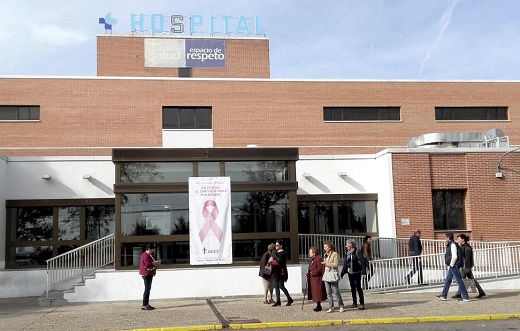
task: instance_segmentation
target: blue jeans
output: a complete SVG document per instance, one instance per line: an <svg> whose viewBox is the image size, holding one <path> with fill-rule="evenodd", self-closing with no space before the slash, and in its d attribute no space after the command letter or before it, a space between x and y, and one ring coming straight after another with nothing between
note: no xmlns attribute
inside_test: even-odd
<svg viewBox="0 0 520 331"><path fill-rule="evenodd" d="M344 305L341 295L339 291L339 282L324 282L326 289L328 304L329 308L334 308L334 306L333 294L335 295L338 302L338 305L340 308L345 306Z"/></svg>
<svg viewBox="0 0 520 331"><path fill-rule="evenodd" d="M469 296L463 281L462 278L460 271L458 267L449 267L448 270L445 281L444 287L442 292L441 295L446 298L448 294L452 281L454 277L458 285L458 288L460 292L463 299L469 299Z"/></svg>

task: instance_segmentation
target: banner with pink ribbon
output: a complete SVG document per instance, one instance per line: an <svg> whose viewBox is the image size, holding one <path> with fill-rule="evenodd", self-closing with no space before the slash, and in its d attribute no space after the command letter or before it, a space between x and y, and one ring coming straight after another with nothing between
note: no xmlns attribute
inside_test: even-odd
<svg viewBox="0 0 520 331"><path fill-rule="evenodd" d="M230 177L189 177L189 209L190 251L190 265L219 264L232 264L232 242L231 219L231 200Z"/></svg>

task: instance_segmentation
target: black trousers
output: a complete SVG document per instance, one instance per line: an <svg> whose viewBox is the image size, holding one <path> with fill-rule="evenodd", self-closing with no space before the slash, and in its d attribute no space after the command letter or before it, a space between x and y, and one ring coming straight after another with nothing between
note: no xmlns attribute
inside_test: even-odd
<svg viewBox="0 0 520 331"><path fill-rule="evenodd" d="M361 272L357 272L359 273L354 273L352 274L348 273L348 276L351 290L353 302L353 304L357 304L357 299L356 290L359 297L359 303L364 306L364 296L361 282L362 276Z"/></svg>
<svg viewBox="0 0 520 331"><path fill-rule="evenodd" d="M423 282L423 272L421 259L419 256L415 256L411 259L412 261L412 269L409 274L407 278L408 278L408 282L410 282L410 280L416 272L419 272L418 279L418 284L422 284Z"/></svg>
<svg viewBox="0 0 520 331"><path fill-rule="evenodd" d="M142 305L145 306L149 305L149 298L152 285L153 277L154 276L142 276L142 277L144 281L144 289Z"/></svg>

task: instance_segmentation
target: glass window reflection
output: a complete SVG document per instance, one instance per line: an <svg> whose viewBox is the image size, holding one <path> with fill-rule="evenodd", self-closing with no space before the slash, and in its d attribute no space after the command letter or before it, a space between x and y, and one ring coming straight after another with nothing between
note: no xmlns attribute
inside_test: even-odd
<svg viewBox="0 0 520 331"><path fill-rule="evenodd" d="M59 207L58 210L58 240L78 240L80 237L80 207Z"/></svg>
<svg viewBox="0 0 520 331"><path fill-rule="evenodd" d="M122 196L121 211L121 230L123 236L163 235L184 234L189 234L189 206L188 193L180 193L178 194L127 194Z"/></svg>
<svg viewBox="0 0 520 331"><path fill-rule="evenodd" d="M86 239L91 240L96 240L115 233L115 207L112 205L108 205L104 206L87 206L85 211L86 213L85 217L86 219Z"/></svg>
<svg viewBox="0 0 520 331"><path fill-rule="evenodd" d="M41 241L52 240L53 212L53 207L25 207L23 208L13 208L11 214L12 233L11 238L18 241Z"/></svg>
<svg viewBox="0 0 520 331"><path fill-rule="evenodd" d="M189 177L193 177L193 166L191 162L126 162L121 164L121 183L153 183L176 182L187 182Z"/></svg>
<svg viewBox="0 0 520 331"><path fill-rule="evenodd" d="M286 192L271 191L273 192L235 192L231 194L232 214L232 228L233 232L240 233L273 232L284 232L289 231L289 200Z"/></svg>
<svg viewBox="0 0 520 331"><path fill-rule="evenodd" d="M232 181L286 181L288 177L288 169L286 161L255 161L251 162L225 162L225 176L229 176Z"/></svg>

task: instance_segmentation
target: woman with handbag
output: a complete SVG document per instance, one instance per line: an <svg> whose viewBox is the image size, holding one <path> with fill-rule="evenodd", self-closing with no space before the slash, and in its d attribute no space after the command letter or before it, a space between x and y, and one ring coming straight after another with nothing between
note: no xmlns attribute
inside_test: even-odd
<svg viewBox="0 0 520 331"><path fill-rule="evenodd" d="M322 279L324 267L322 263L323 261L319 254L319 250L313 246L309 248L310 265L309 266L308 271L305 275L307 282L307 299L316 302L316 307L312 309L316 312L318 312L322 310L321 302L327 299L326 291L324 283Z"/></svg>
<svg viewBox="0 0 520 331"><path fill-rule="evenodd" d="M322 264L325 267L323 277L323 281L325 284L327 295L329 310L328 308L327 313L330 313L334 311L334 305L333 294L335 295L338 302L339 307L339 311L341 312L345 311L343 301L341 295L339 291L339 279L340 279L338 270L339 262L339 256L337 252L335 252L335 247L333 243L329 241L324 243L325 258Z"/></svg>
<svg viewBox="0 0 520 331"><path fill-rule="evenodd" d="M457 241L459 245L462 249L463 255L463 265L461 269L462 280L467 280L474 282L474 286L473 293L477 289L479 294L475 298L481 298L487 295L484 291L473 275L472 270L474 266L473 250L469 243L469 236L460 233L457 237ZM460 298L461 294L459 290L452 298Z"/></svg>
<svg viewBox="0 0 520 331"><path fill-rule="evenodd" d="M276 244L272 243L268 245L268 250L263 255L260 261L259 271L259 275L262 279L262 282L264 290L264 299L263 304L274 304L273 295L273 289L272 284L273 279L271 274L272 272L272 268L268 261L271 255L275 249L275 245ZM268 292L270 294L270 298L268 301Z"/></svg>
<svg viewBox="0 0 520 331"><path fill-rule="evenodd" d="M284 284L288 278L288 273L286 264L287 260L287 255L283 248L283 240L277 240L275 246L275 253L274 251L270 258L269 261L272 267L272 273L273 283L276 295L277 300L272 306L274 307L281 306L280 293L281 289L287 298L286 306L290 306L294 302L286 288Z"/></svg>
<svg viewBox="0 0 520 331"><path fill-rule="evenodd" d="M156 308L150 305L149 304L149 299L152 283L153 278L156 273L156 268L160 263L160 261L155 261L152 256L154 252L155 246L152 244L147 244L145 250L142 254L140 258L139 273L142 277L144 281L144 289L142 305L141 310L152 310Z"/></svg>

